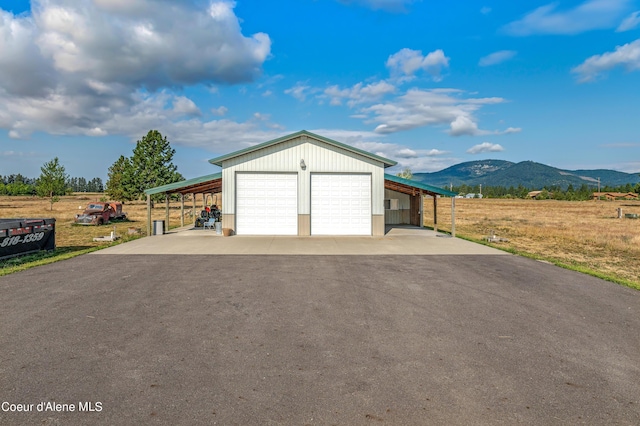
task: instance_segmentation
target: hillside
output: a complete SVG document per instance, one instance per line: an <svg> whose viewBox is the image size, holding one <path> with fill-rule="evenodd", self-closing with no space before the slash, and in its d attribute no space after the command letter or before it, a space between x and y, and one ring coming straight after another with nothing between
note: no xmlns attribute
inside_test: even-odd
<svg viewBox="0 0 640 426"><path fill-rule="evenodd" d="M560 169L531 161L517 163L501 160L480 160L469 162L461 163L434 173L415 173L413 179L421 182L440 187L447 187L451 184L457 186L464 184L473 186L477 185L515 187L521 185L527 188L542 188L554 186L559 186L566 189L570 184L577 188L585 184L596 189L598 176L601 187L640 183L640 176L636 174L625 173L611 170L577 170L573 171Z"/></svg>

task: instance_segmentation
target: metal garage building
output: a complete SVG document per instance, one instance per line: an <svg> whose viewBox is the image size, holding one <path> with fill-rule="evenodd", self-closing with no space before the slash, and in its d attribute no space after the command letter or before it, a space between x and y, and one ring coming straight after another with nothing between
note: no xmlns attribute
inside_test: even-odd
<svg viewBox="0 0 640 426"><path fill-rule="evenodd" d="M384 235L384 168L394 166L396 162L305 131L293 134L210 160L212 164L222 167L223 227L233 228L237 234L306 235Z"/></svg>
<svg viewBox="0 0 640 426"><path fill-rule="evenodd" d="M394 161L306 131L301 131L213 159L209 162L222 168L221 175L211 175L212 179L198 178L147 190L147 195L162 193L199 193L206 188L219 188L222 193L222 227L232 229L237 235L384 235L386 224L406 223L422 226L423 194L434 196L434 209L439 195L456 195L448 191L385 174L383 169L396 165Z"/></svg>

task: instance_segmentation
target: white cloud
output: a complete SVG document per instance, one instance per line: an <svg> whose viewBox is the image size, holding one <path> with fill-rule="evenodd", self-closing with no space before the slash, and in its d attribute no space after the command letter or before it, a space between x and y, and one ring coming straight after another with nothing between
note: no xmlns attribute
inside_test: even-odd
<svg viewBox="0 0 640 426"><path fill-rule="evenodd" d="M461 91L453 89L425 90L413 88L402 95L384 103L379 103L359 109L359 113L367 115L368 119L364 122L375 122L379 123L375 129L377 133L386 134L409 130L420 127L436 125L449 125L451 136L491 134L496 133L479 129L473 113L485 105L501 103L506 100L497 97L487 98L464 98ZM498 132L505 133L508 131Z"/></svg>
<svg viewBox="0 0 640 426"><path fill-rule="evenodd" d="M440 170L460 161L446 157L450 152L436 149L421 149L409 148L400 144L375 141L381 137L379 134L371 133L365 133L361 141L355 141L347 142L355 147L398 162L397 166L386 170L389 174L395 170L399 171L408 166L414 172L424 172ZM326 135L319 130L317 134ZM342 142L343 139L336 139Z"/></svg>
<svg viewBox="0 0 640 426"><path fill-rule="evenodd" d="M359 5L375 10L383 10L391 12L405 12L407 6L415 2L417 0L337 0L344 4L355 4Z"/></svg>
<svg viewBox="0 0 640 426"><path fill-rule="evenodd" d="M492 10L492 8L485 6L481 8L480 12L484 15L485 15L489 14Z"/></svg>
<svg viewBox="0 0 640 426"><path fill-rule="evenodd" d="M498 134L496 135L505 134L518 133L522 131L522 129L520 128L508 127L506 130L502 131L494 131L493 134Z"/></svg>
<svg viewBox="0 0 640 426"><path fill-rule="evenodd" d="M193 101L187 98L182 96L178 96L173 99L173 112L179 115L197 116L201 115L201 111L199 109Z"/></svg>
<svg viewBox="0 0 640 426"><path fill-rule="evenodd" d="M461 159L450 156L450 153L442 151L438 151L439 155L425 156L420 156L413 158L396 158L398 164L392 168L386 169L386 173L393 174L397 173L406 168L408 168L414 173L434 172L442 170L453 165L461 162Z"/></svg>
<svg viewBox="0 0 640 426"><path fill-rule="evenodd" d="M630 43L621 46L617 46L613 52L608 52L601 55L594 55L587 59L581 64L572 69L572 73L577 74L579 82L589 82L594 81L600 77L603 72L610 70L618 66L622 66L629 71L640 70L640 38Z"/></svg>
<svg viewBox="0 0 640 426"><path fill-rule="evenodd" d="M636 11L623 20L616 30L616 32L625 32L637 28L640 24L640 11Z"/></svg>
<svg viewBox="0 0 640 426"><path fill-rule="evenodd" d="M248 38L242 35L238 20L233 11L235 4L229 1L211 1L209 9L199 8L191 1L161 5L149 0L134 0L136 9L110 7L106 1L95 3L74 2L62 0L35 0L33 21L37 28L37 44L45 56L53 61L55 68L63 72L88 74L104 82L116 82L152 88L201 83L234 83L252 81L259 75L261 66L270 53L270 39L265 33L258 33Z"/></svg>
<svg viewBox="0 0 640 426"><path fill-rule="evenodd" d="M36 130L61 135L87 135L124 134L137 137L141 131L195 121L188 118L200 115L199 109L190 99L161 90L199 84L207 86L219 83L249 82L260 76L262 63L269 57L271 41L266 34L258 33L246 38L242 33L239 22L233 11L234 2L214 0L206 8L198 1L169 2L145 0L76 2L71 0L32 0L32 13L16 16L0 9L0 126L13 138L24 138ZM144 127L144 122L153 122L160 126ZM132 117L144 118L137 123L132 122Z"/></svg>
<svg viewBox="0 0 640 426"><path fill-rule="evenodd" d="M493 144L489 142L483 142L483 143L475 145L467 150L466 152L470 154L476 154L490 152L500 152L505 150L501 145L497 144Z"/></svg>
<svg viewBox="0 0 640 426"><path fill-rule="evenodd" d="M474 113L484 106L505 102L504 98L496 97L476 98L464 96L463 90L448 88L440 88L428 90L413 88L397 96L399 80L392 78L366 84L361 82L345 89L335 84L321 89L309 85L305 82L300 82L284 92L303 102L313 93L321 105L328 101L329 105L337 106L345 104L354 111L349 117L361 120L367 125L376 124L374 133L381 135L404 131L426 126L450 126L449 134L453 136L468 135L498 135L519 132L519 128L510 127L505 130L485 130L479 128ZM411 75L420 69L430 70L432 66L445 64L443 51L432 52L424 57L421 52L408 49L403 49L390 57L386 64L393 74Z"/></svg>
<svg viewBox="0 0 640 426"><path fill-rule="evenodd" d="M415 150L407 148L403 148L396 152L396 156L400 158L413 158L417 157L417 153Z"/></svg>
<svg viewBox="0 0 640 426"><path fill-rule="evenodd" d="M517 53L516 51L508 50L502 50L490 54L481 58L479 62L479 65L484 67L499 64L503 62L507 61L513 58Z"/></svg>
<svg viewBox="0 0 640 426"><path fill-rule="evenodd" d="M296 99L300 101L305 101L307 96L312 93L316 92L317 90L301 82L299 82L291 88L285 90L284 93L292 96Z"/></svg>
<svg viewBox="0 0 640 426"><path fill-rule="evenodd" d="M211 111L212 114L218 116L223 116L228 112L228 108L224 106L221 106L217 108L212 108Z"/></svg>
<svg viewBox="0 0 640 426"><path fill-rule="evenodd" d="M502 28L508 34L516 36L525 36L537 34L548 34L571 35L582 33L591 30L613 28L631 4L631 0L587 0L575 7L567 10L557 10L558 3L552 3L539 7L526 15L521 19L508 24Z"/></svg>
<svg viewBox="0 0 640 426"><path fill-rule="evenodd" d="M442 69L449 67L449 58L445 56L444 52L440 49L434 51L429 53L424 57L421 51L404 48L389 57L385 65L390 69L392 75L396 75L413 76L418 70L422 70L430 74L435 81L439 81L442 79L441 74Z"/></svg>
<svg viewBox="0 0 640 426"><path fill-rule="evenodd" d="M477 135L479 132L478 125L469 117L464 115L460 115L455 118L455 120L450 123L450 135L454 136L469 135Z"/></svg>
<svg viewBox="0 0 640 426"><path fill-rule="evenodd" d="M362 83L358 83L350 88L346 89L341 89L336 85L328 87L324 91L324 95L330 98L330 105L341 105L344 99L348 100L347 104L351 107L361 103L372 102L386 95L396 91L396 87L393 85L385 81L379 81L379 82L366 85Z"/></svg>
<svg viewBox="0 0 640 426"><path fill-rule="evenodd" d="M316 134L357 147L363 150L362 144L372 140L380 138L380 135L370 131L362 131L339 129L333 129L322 128L310 130L309 131Z"/></svg>

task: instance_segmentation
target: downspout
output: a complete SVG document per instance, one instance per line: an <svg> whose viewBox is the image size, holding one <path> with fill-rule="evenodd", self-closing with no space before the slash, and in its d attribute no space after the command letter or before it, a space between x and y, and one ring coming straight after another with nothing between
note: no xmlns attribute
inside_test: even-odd
<svg viewBox="0 0 640 426"><path fill-rule="evenodd" d="M181 194L181 227L184 227L184 194Z"/></svg>
<svg viewBox="0 0 640 426"><path fill-rule="evenodd" d="M197 217L196 212L196 193L192 193L193 211L192 209L193 225L195 227Z"/></svg>
<svg viewBox="0 0 640 426"><path fill-rule="evenodd" d="M168 232L169 228L169 193L165 194L166 210L166 228L164 229L165 233Z"/></svg>
<svg viewBox="0 0 640 426"><path fill-rule="evenodd" d="M452 196L451 199L451 215L452 219L451 228L451 236L454 237L455 237L456 233L455 232L455 196Z"/></svg>
<svg viewBox="0 0 640 426"><path fill-rule="evenodd" d="M420 228L424 228L424 195L422 190L420 190L420 208L419 212L420 218Z"/></svg>

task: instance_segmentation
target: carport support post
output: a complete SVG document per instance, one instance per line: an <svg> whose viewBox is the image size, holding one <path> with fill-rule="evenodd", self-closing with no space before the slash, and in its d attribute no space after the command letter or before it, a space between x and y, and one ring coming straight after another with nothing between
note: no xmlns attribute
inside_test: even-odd
<svg viewBox="0 0 640 426"><path fill-rule="evenodd" d="M423 228L424 226L424 195L421 189L420 194L420 212L419 210L420 218L420 228Z"/></svg>
<svg viewBox="0 0 640 426"><path fill-rule="evenodd" d="M169 194L165 194L166 210L166 227L164 230L165 232L168 231L169 227Z"/></svg>
<svg viewBox="0 0 640 426"><path fill-rule="evenodd" d="M193 224L195 228L196 218L196 193L193 193L192 196L193 208L192 213L193 213L192 215L194 223Z"/></svg>
<svg viewBox="0 0 640 426"><path fill-rule="evenodd" d="M181 227L184 227L184 194L181 194Z"/></svg>
<svg viewBox="0 0 640 426"><path fill-rule="evenodd" d="M436 232L438 231L437 218L437 195L435 194L433 194L433 203L434 215L433 213L434 219L434 231Z"/></svg>
<svg viewBox="0 0 640 426"><path fill-rule="evenodd" d="M451 199L451 236L454 237L455 237L455 196L452 196Z"/></svg>
<svg viewBox="0 0 640 426"><path fill-rule="evenodd" d="M151 225L152 227L151 220L151 198L150 194L147 194L147 236L151 236Z"/></svg>

